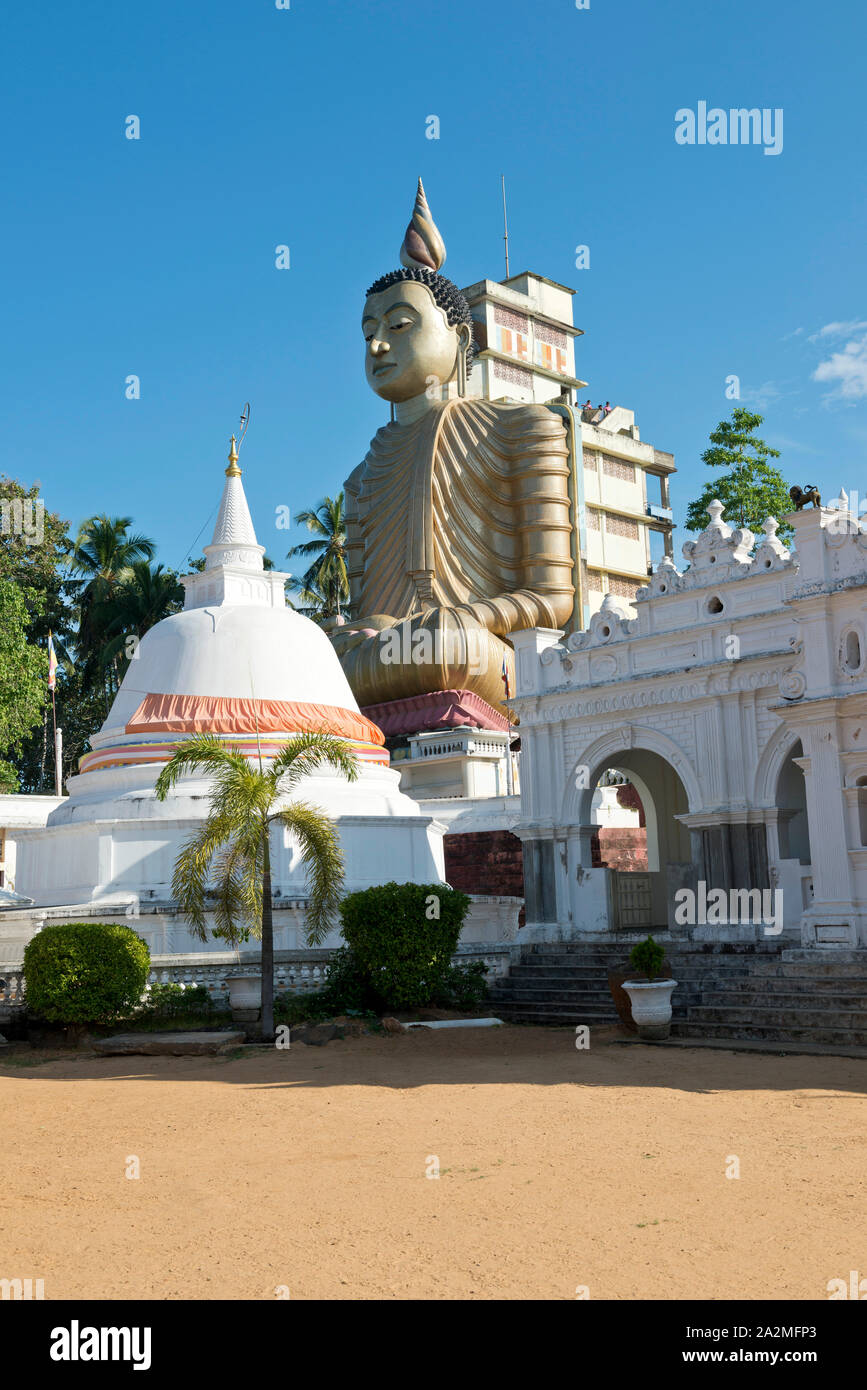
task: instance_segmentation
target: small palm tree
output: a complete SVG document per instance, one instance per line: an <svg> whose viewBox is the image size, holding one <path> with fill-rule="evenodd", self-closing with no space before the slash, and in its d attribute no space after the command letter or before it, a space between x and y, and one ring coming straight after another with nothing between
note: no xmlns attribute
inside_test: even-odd
<svg viewBox="0 0 867 1390"><path fill-rule="evenodd" d="M297 514L296 520L315 535L316 539L292 547L287 556L312 556L316 557L303 576L290 583L304 601L313 604L320 618L329 618L341 615L341 603L347 604L349 597L349 584L346 563L346 530L344 512L344 493L340 492L335 498L325 496L315 509L306 509Z"/></svg>
<svg viewBox="0 0 867 1390"><path fill-rule="evenodd" d="M164 800L184 773L207 773L213 779L209 815L183 847L175 865L172 888L182 911L200 940L207 940L206 899L209 881L213 880L215 933L235 945L251 932L261 938L262 995L261 1020L263 1037L274 1035L273 992L273 932L270 847L270 827L277 822L297 838L308 867L307 943L319 945L333 924L343 886L343 858L336 826L322 810L302 800L278 805L302 779L323 765L331 765L352 782L358 778L358 761L350 744L324 732L307 732L290 739L268 769L253 766L238 747L227 745L214 735L200 734L187 738L161 772L156 784L157 799Z"/></svg>

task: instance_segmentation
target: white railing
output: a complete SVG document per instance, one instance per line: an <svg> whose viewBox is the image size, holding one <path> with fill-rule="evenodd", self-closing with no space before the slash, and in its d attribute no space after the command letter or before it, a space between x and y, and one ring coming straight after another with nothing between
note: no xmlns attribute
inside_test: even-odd
<svg viewBox="0 0 867 1390"><path fill-rule="evenodd" d="M21 1007L24 1003L25 984L23 970L19 968L7 968L0 965L0 1010L6 1011L14 1007Z"/></svg>
<svg viewBox="0 0 867 1390"><path fill-rule="evenodd" d="M509 736L506 731L480 731L473 728L459 728L442 734L431 732L410 736L410 760L415 761L422 759L459 755L489 758L505 757Z"/></svg>
<svg viewBox="0 0 867 1390"><path fill-rule="evenodd" d="M198 961L194 958L152 957L149 984L177 984L185 988L204 987L214 1004L220 1005L228 1001L228 978L247 969L255 971L260 968L257 954L221 962ZM332 953L328 948L312 952L275 952L274 985L276 993L289 995L315 992L325 985L327 964ZM456 964L482 960L488 967L486 979L490 981L508 973L510 958L509 946L494 948L471 944L460 948L453 958ZM24 976L21 968L8 969L0 966L0 1013L6 1013L25 1004Z"/></svg>

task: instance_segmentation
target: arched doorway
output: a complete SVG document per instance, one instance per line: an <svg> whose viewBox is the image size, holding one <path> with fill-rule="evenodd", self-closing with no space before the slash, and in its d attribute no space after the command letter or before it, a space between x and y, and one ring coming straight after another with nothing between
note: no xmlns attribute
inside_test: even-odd
<svg viewBox="0 0 867 1390"><path fill-rule="evenodd" d="M803 865L811 864L811 855L804 772L796 760L804 757L802 744L800 740L794 743L780 769L775 800L778 811L780 859L796 859Z"/></svg>
<svg viewBox="0 0 867 1390"><path fill-rule="evenodd" d="M775 795L778 859L774 867L774 883L780 888L785 909L785 925L787 930L796 931L802 913L813 904L813 883L809 821L808 817L805 774L802 764L804 753L802 742L798 740L788 750L777 777ZM863 830L867 831L867 796L860 789L857 793L859 818Z"/></svg>
<svg viewBox="0 0 867 1390"><path fill-rule="evenodd" d="M678 818L689 813L689 803L686 788L674 767L659 752L633 746L607 756L590 774L587 782L594 791L603 774L615 772L633 787L643 812L645 843L644 863L606 862L600 852L599 863L608 869L610 881L609 925L616 930L667 930L673 922L674 895L679 887L692 886L695 874L691 833ZM585 816L592 820L593 793L589 792L582 801L580 815L586 826ZM589 841L592 854L594 840L592 832Z"/></svg>

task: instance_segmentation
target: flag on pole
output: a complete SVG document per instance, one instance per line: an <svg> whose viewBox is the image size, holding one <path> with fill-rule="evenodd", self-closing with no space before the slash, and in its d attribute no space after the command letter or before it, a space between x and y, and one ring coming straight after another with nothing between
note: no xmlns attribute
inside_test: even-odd
<svg viewBox="0 0 867 1390"><path fill-rule="evenodd" d="M505 686L505 698L507 701L510 697L509 674L505 654L504 654L502 659L501 676Z"/></svg>
<svg viewBox="0 0 867 1390"><path fill-rule="evenodd" d="M48 672L48 689L53 692L56 686L56 678L57 660L51 633L49 633L48 644L49 669Z"/></svg>

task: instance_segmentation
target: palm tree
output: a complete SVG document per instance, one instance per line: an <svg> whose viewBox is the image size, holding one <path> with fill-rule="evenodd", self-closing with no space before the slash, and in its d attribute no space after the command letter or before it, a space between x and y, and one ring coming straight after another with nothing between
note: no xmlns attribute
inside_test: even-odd
<svg viewBox="0 0 867 1390"><path fill-rule="evenodd" d="M102 631L105 644L101 652L101 663L104 667L120 663L120 675L124 673L129 659L125 648L130 635L141 639L148 630L183 607L184 590L173 571L164 569L162 564L152 566L148 561L140 560L133 563L120 579L110 599L97 602L93 610L94 625Z"/></svg>
<svg viewBox="0 0 867 1390"><path fill-rule="evenodd" d="M320 625L334 617L329 596L321 590L315 580L308 584L302 579L294 576L287 580L285 598L289 607ZM297 604L291 595L302 602Z"/></svg>
<svg viewBox="0 0 867 1390"><path fill-rule="evenodd" d="M205 901L209 880L213 879L215 932L234 945L251 931L261 937L261 1024L264 1038L273 1037L273 933L270 848L270 828L276 821L297 838L308 867L307 941L309 946L319 945L333 924L343 885L343 858L336 827L322 810L302 800L279 805L304 777L328 763L353 782L358 776L358 761L349 743L321 731L293 736L265 771L260 752L257 770L236 746L225 744L214 735L198 734L186 739L160 774L156 784L157 799L164 800L184 773L209 773L213 781L208 818L183 847L174 868L173 892L199 940L207 940Z"/></svg>
<svg viewBox="0 0 867 1390"><path fill-rule="evenodd" d="M314 510L307 509L298 513L296 520L314 534L316 539L292 547L286 556L312 556L316 557L303 576L290 582L289 587L297 591L302 599L312 604L319 619L341 616L341 601L345 605L349 598L349 583L346 565L346 532L344 510L344 494L342 490L335 498L325 496Z"/></svg>
<svg viewBox="0 0 867 1390"><path fill-rule="evenodd" d="M140 534L128 535L128 529L132 523L131 517L110 517L101 513L83 522L69 553L68 568L76 583L79 618L79 627L76 642L79 656L83 659L88 683L101 663L99 658L105 639L103 625L107 610L105 606L114 594L118 584L127 574L133 562L152 560L156 549L154 541ZM107 710L112 688L112 673L109 672L105 694Z"/></svg>

